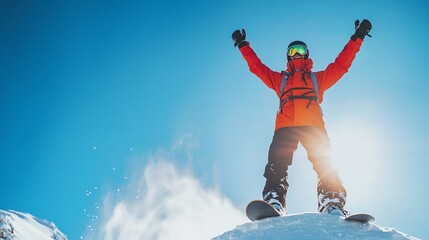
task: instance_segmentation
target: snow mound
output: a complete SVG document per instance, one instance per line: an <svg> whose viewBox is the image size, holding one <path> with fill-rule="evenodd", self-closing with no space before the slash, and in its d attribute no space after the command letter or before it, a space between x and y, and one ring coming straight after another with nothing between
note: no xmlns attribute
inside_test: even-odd
<svg viewBox="0 0 429 240"><path fill-rule="evenodd" d="M45 220L37 218L27 213L21 213L13 210L8 211L0 210L0 239L3 240L67 240L66 236L58 230L54 223L49 222Z"/></svg>
<svg viewBox="0 0 429 240"><path fill-rule="evenodd" d="M288 215L284 217L271 218L244 224L239 226L232 230L212 239L213 240L263 240L298 239L302 240L315 239L368 239L387 240L418 239L391 228L380 227L373 224L364 224L342 220L339 216L325 215L314 213L301 213L303 214Z"/></svg>

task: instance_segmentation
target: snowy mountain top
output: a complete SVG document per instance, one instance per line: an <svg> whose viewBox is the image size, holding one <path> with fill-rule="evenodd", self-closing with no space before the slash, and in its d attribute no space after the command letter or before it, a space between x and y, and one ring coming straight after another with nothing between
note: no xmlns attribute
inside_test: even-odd
<svg viewBox="0 0 429 240"><path fill-rule="evenodd" d="M417 238L407 235L392 228L380 227L374 224L364 224L346 221L337 216L328 215L324 215L317 213L303 213L301 214L288 215L284 217L271 218L244 224L239 226L232 230L212 239L213 240L262 240L267 239L271 240L296 239L304 240L317 239L366 239L389 240L401 240L409 239L416 240Z"/></svg>
<svg viewBox="0 0 429 240"><path fill-rule="evenodd" d="M8 211L0 210L0 239L5 240L67 240L66 236L58 230L54 223L49 222L45 220L37 218L27 213L21 213L13 210Z"/></svg>

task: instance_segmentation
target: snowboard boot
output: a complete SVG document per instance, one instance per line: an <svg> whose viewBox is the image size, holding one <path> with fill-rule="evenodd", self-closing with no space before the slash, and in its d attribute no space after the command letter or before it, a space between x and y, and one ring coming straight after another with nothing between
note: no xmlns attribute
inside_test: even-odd
<svg viewBox="0 0 429 240"><path fill-rule="evenodd" d="M319 192L318 199L318 204L319 208L318 209L321 214L328 214L342 216L348 216L348 211L344 210L344 206L346 201L346 193L342 192L325 192L321 191L323 192Z"/></svg>
<svg viewBox="0 0 429 240"><path fill-rule="evenodd" d="M286 214L285 206L285 202L284 198L279 199L279 195L275 192L273 191L266 193L263 197L264 201L268 203L270 205L278 212L280 216L285 216Z"/></svg>
<svg viewBox="0 0 429 240"><path fill-rule="evenodd" d="M277 199L271 199L268 203L278 212L280 216L285 216L286 214L286 212L284 208Z"/></svg>
<svg viewBox="0 0 429 240"><path fill-rule="evenodd" d="M343 208L340 204L332 203L326 207L322 213L326 213L332 215L341 216L346 217L348 214L349 213L345 210Z"/></svg>

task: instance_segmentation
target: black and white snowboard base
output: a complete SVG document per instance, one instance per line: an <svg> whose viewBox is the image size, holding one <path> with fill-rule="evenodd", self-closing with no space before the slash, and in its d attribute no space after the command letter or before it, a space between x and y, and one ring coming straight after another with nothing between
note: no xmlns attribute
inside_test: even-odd
<svg viewBox="0 0 429 240"><path fill-rule="evenodd" d="M253 200L247 205L246 210L246 214L248 218L252 221L254 221L272 217L279 217L280 215L277 211L264 201L260 200ZM347 221L349 221L363 223L367 223L374 222L375 218L368 214L361 213L357 214L353 214L346 216L348 217L341 218Z"/></svg>

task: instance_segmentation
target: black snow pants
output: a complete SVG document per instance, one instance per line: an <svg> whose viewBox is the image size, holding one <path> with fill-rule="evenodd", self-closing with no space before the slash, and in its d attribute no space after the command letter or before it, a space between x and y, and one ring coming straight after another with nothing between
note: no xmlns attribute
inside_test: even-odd
<svg viewBox="0 0 429 240"><path fill-rule="evenodd" d="M338 171L332 166L330 155L331 152L330 141L325 128L313 126L299 126L297 127L288 127L277 129L274 134L272 142L269 151L268 162L265 168L264 176L267 180L263 192L263 199L268 202L271 198L275 198L281 202L284 208L286 205L286 194L289 186L287 178L288 174L288 169L292 162L293 155L298 146L299 141L303 146L307 152L307 156L312 165L318 177L318 188L317 186L318 195L329 192L340 193L347 194L338 175Z"/></svg>

